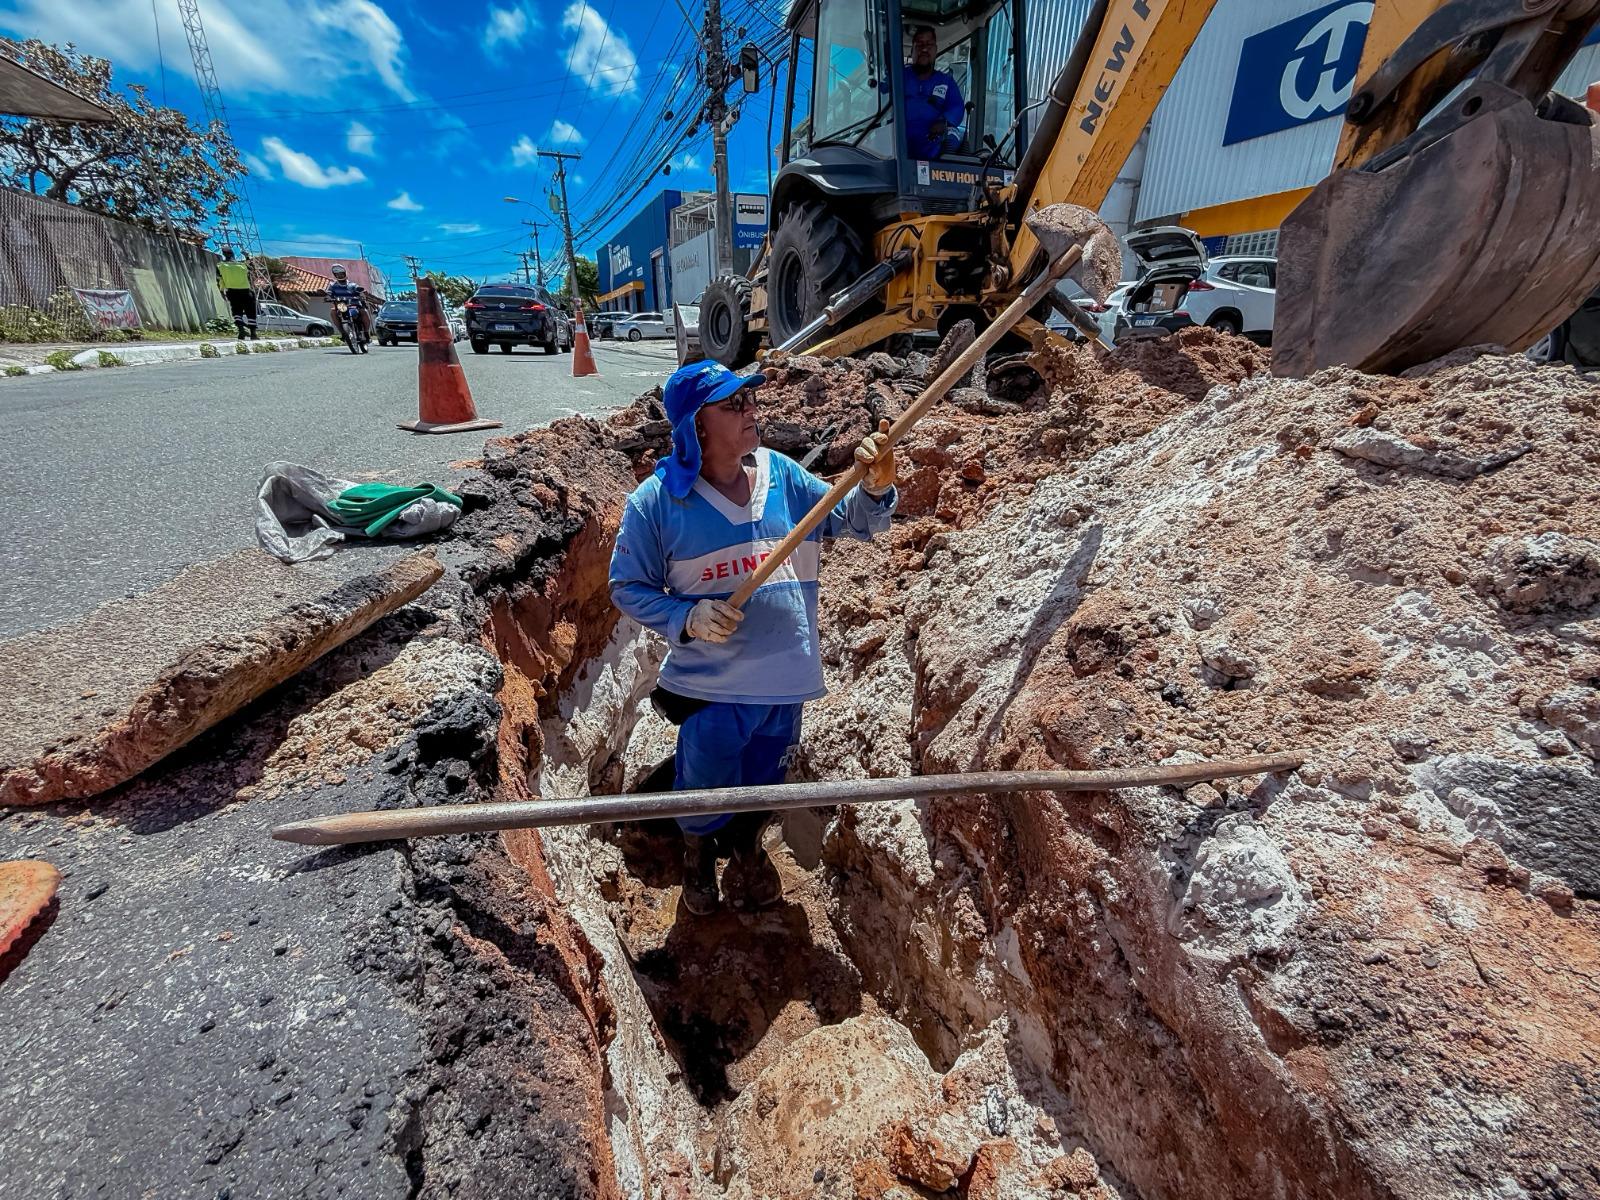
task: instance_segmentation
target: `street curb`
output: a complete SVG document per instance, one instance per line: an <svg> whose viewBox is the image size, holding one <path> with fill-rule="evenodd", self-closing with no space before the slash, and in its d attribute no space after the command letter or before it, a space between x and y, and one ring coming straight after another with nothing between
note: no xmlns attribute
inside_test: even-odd
<svg viewBox="0 0 1600 1200"><path fill-rule="evenodd" d="M47 364L14 364L20 370L4 369L3 376L18 377L101 368L161 364L174 362L207 359L223 360L263 353L284 352L333 346L341 344L336 338L268 338L252 341L225 339L187 343L140 345L115 344L117 349L93 347L72 355L67 361L72 365L63 367ZM249 347L242 353L238 347Z"/></svg>

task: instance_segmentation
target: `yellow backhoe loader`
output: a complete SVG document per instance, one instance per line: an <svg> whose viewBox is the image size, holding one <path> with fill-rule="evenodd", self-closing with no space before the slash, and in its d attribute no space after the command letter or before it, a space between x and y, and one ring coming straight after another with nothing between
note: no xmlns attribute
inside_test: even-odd
<svg viewBox="0 0 1600 1200"><path fill-rule="evenodd" d="M1216 0L1094 0L1083 32L1043 101L1030 107L1023 38L1028 0L792 0L786 20L789 38L781 166L770 197L771 231L750 275L713 279L700 302L699 332L705 353L733 366L751 362L765 344L836 356L1001 311L1043 266L1023 216L1057 201L1098 209ZM1600 0L1376 0L1332 173L1282 222L1273 370L1295 376L1335 363L1393 372L1465 345L1489 342L1517 350L1543 336L1600 284L1600 134L1589 109L1548 91L1600 19ZM914 41L933 30L937 69L957 84L962 109L927 135L927 72L908 67ZM1026 337L1043 331L1043 322L1030 317L1018 330ZM1086 317L1059 303L1077 325L1092 328Z"/></svg>

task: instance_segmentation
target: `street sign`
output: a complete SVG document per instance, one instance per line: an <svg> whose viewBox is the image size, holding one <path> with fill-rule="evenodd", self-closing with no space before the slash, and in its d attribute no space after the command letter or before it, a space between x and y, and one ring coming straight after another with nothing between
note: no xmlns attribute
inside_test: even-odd
<svg viewBox="0 0 1600 1200"><path fill-rule="evenodd" d="M734 229L733 245L737 248L754 248L760 245L768 227L768 198L763 194L739 193L734 196Z"/></svg>

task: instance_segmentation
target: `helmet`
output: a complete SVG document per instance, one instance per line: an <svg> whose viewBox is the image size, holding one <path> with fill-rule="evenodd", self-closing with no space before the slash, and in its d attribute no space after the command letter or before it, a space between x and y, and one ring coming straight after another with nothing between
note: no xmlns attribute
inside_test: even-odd
<svg viewBox="0 0 1600 1200"><path fill-rule="evenodd" d="M332 275L337 279L342 280L346 278L346 268L341 264L335 263L331 268Z"/></svg>

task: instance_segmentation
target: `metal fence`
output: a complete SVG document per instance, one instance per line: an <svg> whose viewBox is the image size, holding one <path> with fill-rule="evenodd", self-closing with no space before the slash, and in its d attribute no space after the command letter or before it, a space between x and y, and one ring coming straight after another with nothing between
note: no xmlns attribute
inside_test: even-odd
<svg viewBox="0 0 1600 1200"><path fill-rule="evenodd" d="M0 189L0 341L73 341L122 336L109 331L153 328L201 330L210 319L228 314L215 282L215 257L202 246L69 205L11 190Z"/></svg>

